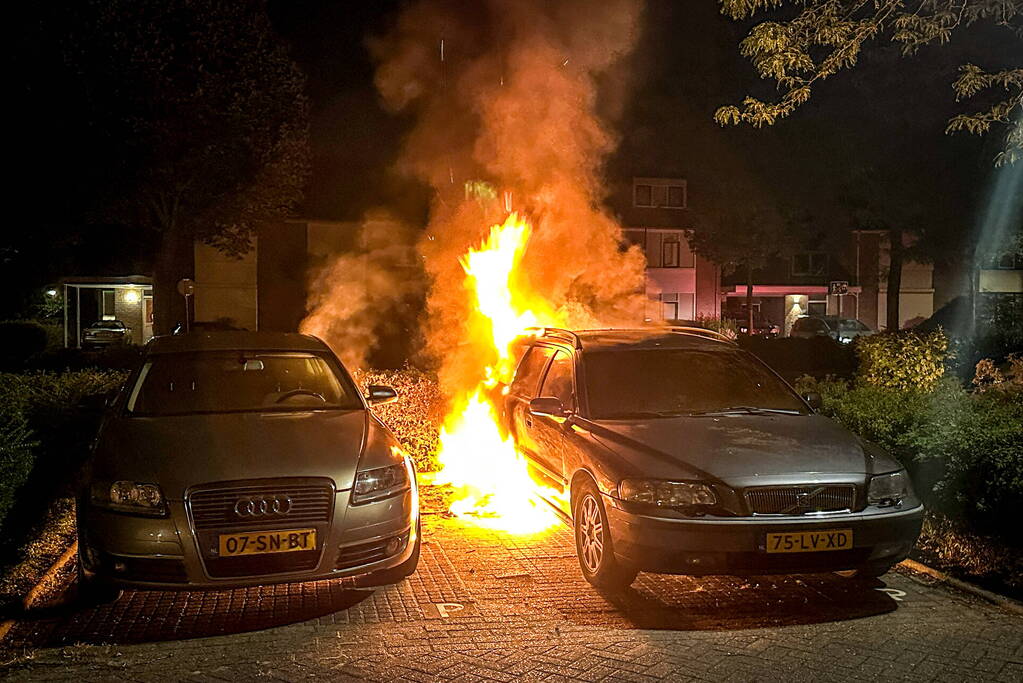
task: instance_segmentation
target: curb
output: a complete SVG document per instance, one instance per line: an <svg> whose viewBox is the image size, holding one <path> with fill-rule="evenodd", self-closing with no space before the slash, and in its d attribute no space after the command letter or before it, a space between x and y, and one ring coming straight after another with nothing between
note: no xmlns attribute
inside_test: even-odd
<svg viewBox="0 0 1023 683"><path fill-rule="evenodd" d="M906 559L899 563L900 566L915 572L928 575L943 583L950 585L963 592L976 596L1018 615L1023 615L1023 603L1011 598L992 592L946 574L940 571L910 559Z"/></svg>
<svg viewBox="0 0 1023 683"><path fill-rule="evenodd" d="M27 610L31 608L52 580L77 553L78 545L77 539L44 573L26 595L22 603L23 609ZM0 641L1 643L16 623L16 619L7 619L0 623Z"/></svg>

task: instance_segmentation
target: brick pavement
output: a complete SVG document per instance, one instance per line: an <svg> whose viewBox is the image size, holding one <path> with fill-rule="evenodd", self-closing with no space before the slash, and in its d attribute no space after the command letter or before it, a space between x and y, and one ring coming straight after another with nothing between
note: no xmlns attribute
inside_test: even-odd
<svg viewBox="0 0 1023 683"><path fill-rule="evenodd" d="M631 592L613 599L596 592L580 577L567 528L531 537L515 537L433 514L424 517L424 546L419 572L402 584L382 590L353 590L340 582L323 582L210 593L128 592L114 605L84 610L53 608L15 626L6 642L11 660L3 674L21 680L75 679L82 680L235 680L252 677L287 681L310 678L393 680L511 680L515 679L640 680L874 680L878 679L1023 681L1023 619L965 594L898 573L868 586L829 575L742 579L673 577L641 574Z"/></svg>

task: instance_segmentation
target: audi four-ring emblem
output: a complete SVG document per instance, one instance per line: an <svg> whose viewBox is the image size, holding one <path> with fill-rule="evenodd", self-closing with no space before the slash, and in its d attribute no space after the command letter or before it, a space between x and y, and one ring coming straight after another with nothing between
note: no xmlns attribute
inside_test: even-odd
<svg viewBox="0 0 1023 683"><path fill-rule="evenodd" d="M235 513L239 517L257 517L275 515L283 516L290 513L292 506L292 499L286 495L273 495L271 496L254 496L241 498L237 500L233 508Z"/></svg>

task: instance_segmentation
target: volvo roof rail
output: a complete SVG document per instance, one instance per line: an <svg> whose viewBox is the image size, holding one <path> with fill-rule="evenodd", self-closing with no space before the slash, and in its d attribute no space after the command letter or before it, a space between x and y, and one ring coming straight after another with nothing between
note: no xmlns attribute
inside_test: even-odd
<svg viewBox="0 0 1023 683"><path fill-rule="evenodd" d="M535 334L538 337L546 337L571 342L577 350L582 348L581 341L576 333L565 329L553 327L538 327L527 328L526 332Z"/></svg>
<svg viewBox="0 0 1023 683"><path fill-rule="evenodd" d="M716 331L704 328L684 326L671 326L669 330L701 336L706 338L731 344L737 345L736 341L728 336Z"/></svg>

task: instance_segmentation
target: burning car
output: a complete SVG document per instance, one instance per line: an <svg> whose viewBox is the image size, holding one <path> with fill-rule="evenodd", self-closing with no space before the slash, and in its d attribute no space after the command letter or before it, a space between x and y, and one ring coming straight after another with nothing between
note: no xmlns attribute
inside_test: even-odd
<svg viewBox="0 0 1023 683"><path fill-rule="evenodd" d="M84 594L107 599L121 587L169 589L222 588L358 576L362 585L392 584L415 571L420 551L418 495L414 466L388 428L370 411L369 406L397 399L389 387L371 386L365 398L326 344L307 335L258 332L218 332L159 337L150 342L140 363L107 409L77 500L79 579Z"/></svg>
<svg viewBox="0 0 1023 683"><path fill-rule="evenodd" d="M857 576L878 577L907 556L920 532L923 510L904 468L888 454L814 411L815 395L802 397L761 362L719 334L699 329L592 330L575 332L547 328L528 340L507 392L503 418L519 449L564 519L573 525L581 572L590 583L609 589L630 585L639 571L696 575L752 575L853 570Z"/></svg>

